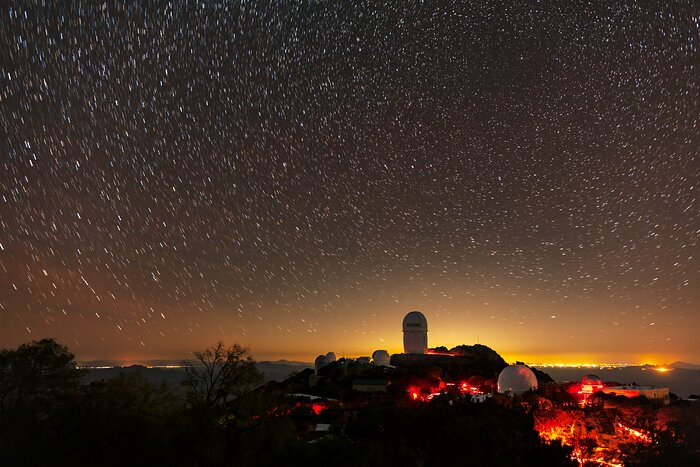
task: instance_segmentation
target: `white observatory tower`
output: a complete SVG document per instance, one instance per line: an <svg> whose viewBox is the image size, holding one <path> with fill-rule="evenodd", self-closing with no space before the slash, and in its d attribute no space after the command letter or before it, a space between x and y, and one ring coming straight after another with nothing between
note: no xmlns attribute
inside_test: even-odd
<svg viewBox="0 0 700 467"><path fill-rule="evenodd" d="M417 311L412 311L407 314L403 321L404 347L404 353L409 354L425 354L428 347L427 333L428 331L427 324L427 320L421 312Z"/></svg>

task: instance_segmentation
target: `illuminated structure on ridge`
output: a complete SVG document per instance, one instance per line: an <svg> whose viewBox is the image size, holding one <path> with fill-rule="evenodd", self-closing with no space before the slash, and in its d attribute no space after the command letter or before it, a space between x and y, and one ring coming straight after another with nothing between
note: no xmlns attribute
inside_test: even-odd
<svg viewBox="0 0 700 467"><path fill-rule="evenodd" d="M524 393L528 391L537 389L538 385L537 379L534 373L527 366L520 364L506 366L499 375L498 380L498 392L504 394L510 394L512 395Z"/></svg>
<svg viewBox="0 0 700 467"><path fill-rule="evenodd" d="M598 376L591 374L587 374L582 378L581 385L581 394L590 395L599 390L603 389L604 385L602 381Z"/></svg>
<svg viewBox="0 0 700 467"><path fill-rule="evenodd" d="M404 353L409 354L425 354L428 348L428 343L427 334L428 330L426 317L419 311L412 311L405 316L403 322L404 348Z"/></svg>

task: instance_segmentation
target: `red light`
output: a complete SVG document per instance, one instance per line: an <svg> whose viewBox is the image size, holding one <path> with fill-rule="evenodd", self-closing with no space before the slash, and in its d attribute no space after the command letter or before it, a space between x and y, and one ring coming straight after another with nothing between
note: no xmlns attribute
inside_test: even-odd
<svg viewBox="0 0 700 467"><path fill-rule="evenodd" d="M413 400L417 400L418 398L418 394L417 392L413 392L412 391L411 396Z"/></svg>

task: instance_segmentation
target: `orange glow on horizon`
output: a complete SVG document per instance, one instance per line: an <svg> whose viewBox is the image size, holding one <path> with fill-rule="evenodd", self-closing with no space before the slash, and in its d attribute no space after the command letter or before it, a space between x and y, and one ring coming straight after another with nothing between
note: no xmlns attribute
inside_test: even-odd
<svg viewBox="0 0 700 467"><path fill-rule="evenodd" d="M646 356L616 360L608 355L596 355L592 354L580 355L549 355L523 354L515 352L501 353L496 348L490 347L501 355L505 361L512 364L518 361L534 367L570 367L593 368L650 365L662 365L651 369L658 372L663 373L674 371L664 363L655 363L659 362L676 361L672 358ZM299 353L295 352L270 354L262 352L258 353L251 347L251 355L257 361L271 361L284 360L298 362L312 363L317 355L332 351L336 353L337 358L349 358L353 359L364 356L370 356L374 350L365 352L354 351L350 352L335 351L330 345L329 348L307 353ZM139 358L134 356L110 359L120 366L142 365L151 366L148 360L167 360L178 363L193 359L193 354L178 358L151 356ZM386 349L390 355L403 353L403 349L386 346ZM447 353L440 353L428 351L427 354L451 355ZM86 362L94 359L78 359L79 362Z"/></svg>

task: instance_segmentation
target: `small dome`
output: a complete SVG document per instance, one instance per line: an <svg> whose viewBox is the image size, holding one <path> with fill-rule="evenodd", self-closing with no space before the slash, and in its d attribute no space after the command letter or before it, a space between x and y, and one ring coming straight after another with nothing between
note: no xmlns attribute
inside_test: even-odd
<svg viewBox="0 0 700 467"><path fill-rule="evenodd" d="M601 379L596 375L590 374L586 374L582 379L581 383L584 385L603 385L603 383Z"/></svg>
<svg viewBox="0 0 700 467"><path fill-rule="evenodd" d="M320 369L328 365L328 361L326 356L324 355L320 355L316 357L314 365L316 375L317 374L318 374L319 369Z"/></svg>
<svg viewBox="0 0 700 467"><path fill-rule="evenodd" d="M372 359L375 366L390 366L390 357L389 353L385 350L376 350L372 355Z"/></svg>
<svg viewBox="0 0 700 467"><path fill-rule="evenodd" d="M412 311L405 316L403 320L403 328L404 332L409 331L427 331L427 319L421 312L417 311Z"/></svg>
<svg viewBox="0 0 700 467"><path fill-rule="evenodd" d="M336 356L334 352L328 352L326 355L327 363L329 364L336 361Z"/></svg>
<svg viewBox="0 0 700 467"><path fill-rule="evenodd" d="M530 390L537 389L538 385L535 374L527 366L520 364L507 366L500 372L498 379L498 392L502 393L521 394Z"/></svg>

